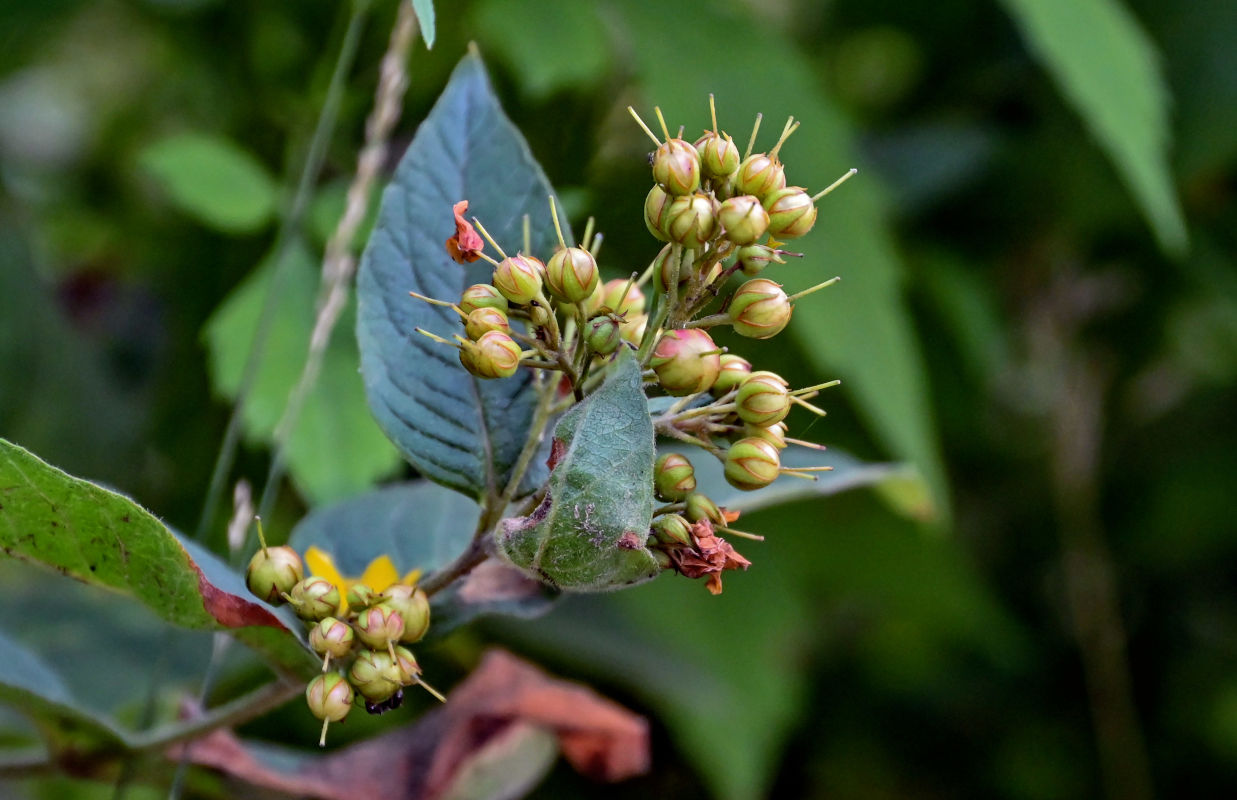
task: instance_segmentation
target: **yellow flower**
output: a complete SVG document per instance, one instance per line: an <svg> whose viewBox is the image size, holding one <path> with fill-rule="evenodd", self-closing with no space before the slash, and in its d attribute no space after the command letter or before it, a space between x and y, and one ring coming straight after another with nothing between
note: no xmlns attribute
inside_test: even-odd
<svg viewBox="0 0 1237 800"><path fill-rule="evenodd" d="M410 570L401 580L395 565L389 556L384 554L371 561L359 578L346 578L341 575L330 554L315 546L311 546L305 552L304 561L312 575L326 579L339 588L342 606L341 613L346 613L347 609L346 595L353 585L360 583L380 593L397 583L408 585L415 585L421 574L421 569Z"/></svg>

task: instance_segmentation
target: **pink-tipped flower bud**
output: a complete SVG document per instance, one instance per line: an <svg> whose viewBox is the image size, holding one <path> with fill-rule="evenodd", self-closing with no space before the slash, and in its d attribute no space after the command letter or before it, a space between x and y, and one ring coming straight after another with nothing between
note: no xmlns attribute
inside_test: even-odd
<svg viewBox="0 0 1237 800"><path fill-rule="evenodd" d="M685 456L675 453L666 453L656 460L654 471L654 485L656 497L666 502L673 502L685 499L691 492L695 491L697 485L693 466Z"/></svg>
<svg viewBox="0 0 1237 800"><path fill-rule="evenodd" d="M721 369L717 380L711 389L712 394L719 397L740 385L752 372L752 364L744 358L735 354L723 353L720 357Z"/></svg>
<svg viewBox="0 0 1237 800"><path fill-rule="evenodd" d="M410 685L417 682L421 669L411 649L401 646L394 647L396 658L395 662L403 685Z"/></svg>
<svg viewBox="0 0 1237 800"><path fill-rule="evenodd" d="M664 242L670 240L665 228L669 209L673 197L659 186L654 186L646 197L644 205L644 220L649 231L655 238Z"/></svg>
<svg viewBox="0 0 1237 800"><path fill-rule="evenodd" d="M617 314L625 314L638 315L645 313L645 295L634 282L627 279L615 279L604 283L601 307Z"/></svg>
<svg viewBox="0 0 1237 800"><path fill-rule="evenodd" d="M702 171L705 176L715 180L726 180L738 171L741 160L741 155L737 147L729 135L708 131L694 143L700 158Z"/></svg>
<svg viewBox="0 0 1237 800"><path fill-rule="evenodd" d="M606 356L615 352L622 340L621 319L606 312L593 317L586 322L585 339L588 346L595 354Z"/></svg>
<svg viewBox="0 0 1237 800"><path fill-rule="evenodd" d="M710 196L700 193L676 197L671 203L665 216L665 232L670 241L680 244L691 250L700 250L713 236L717 229L717 203Z"/></svg>
<svg viewBox="0 0 1237 800"><path fill-rule="evenodd" d="M326 578L311 576L295 584L289 594L291 603L297 616L306 621L316 621L339 614L341 606L341 595L339 589Z"/></svg>
<svg viewBox="0 0 1237 800"><path fill-rule="evenodd" d="M671 138L657 148L653 158L653 178L669 194L679 196L691 194L700 187L701 167L700 157L695 148L683 139Z"/></svg>
<svg viewBox="0 0 1237 800"><path fill-rule="evenodd" d="M777 449L766 441L758 438L746 438L734 443L727 450L724 466L724 476L729 483L736 488L745 491L751 491L765 487L771 483L778 477L780 469L780 459Z"/></svg>
<svg viewBox="0 0 1237 800"><path fill-rule="evenodd" d="M290 592L295 585L303 579L303 563L298 553L289 546L260 548L250 560L246 572L246 583L249 589L254 595L271 604L280 605L285 601L283 595Z"/></svg>
<svg viewBox="0 0 1237 800"><path fill-rule="evenodd" d="M775 373L767 371L757 371L751 373L739 387L735 400L737 408L736 413L743 422L751 425L764 427L780 422L788 415L791 404L790 395L786 381Z"/></svg>
<svg viewBox="0 0 1237 800"><path fill-rule="evenodd" d="M468 337L474 340L478 339L488 331L495 330L505 333L510 333L510 325L506 314L501 310L490 307L481 307L469 312L465 324L465 330Z"/></svg>
<svg viewBox="0 0 1237 800"><path fill-rule="evenodd" d="M485 333L474 342L463 342L460 354L460 361L470 373L479 378L490 379L511 377L518 370L522 349L510 336L500 331L493 330Z"/></svg>
<svg viewBox="0 0 1237 800"><path fill-rule="evenodd" d="M355 612L368 607L380 601L379 594L366 584L358 582L349 587L346 594L347 603L349 608Z"/></svg>
<svg viewBox="0 0 1237 800"><path fill-rule="evenodd" d="M320 655L335 658L341 658L351 653L355 640L355 633L350 625L335 617L331 616L323 619L310 629L308 639L311 648Z"/></svg>
<svg viewBox="0 0 1237 800"><path fill-rule="evenodd" d="M654 280L659 291L664 294L668 291L669 283L672 279L671 274L675 267L676 260L673 254L673 245L667 244L656 256L653 263L653 270ZM692 262L685 259L678 267L679 271L677 282L680 286L688 281L691 276Z"/></svg>
<svg viewBox="0 0 1237 800"><path fill-rule="evenodd" d="M382 593L383 603L393 608L403 620L404 627L399 641L405 643L414 643L422 639L429 629L431 612L428 597L422 589L404 584L394 584Z"/></svg>
<svg viewBox="0 0 1237 800"><path fill-rule="evenodd" d="M306 690L306 702L314 716L324 721L338 722L346 718L352 707L354 697L353 688L340 673L330 672L315 677L308 684Z"/></svg>
<svg viewBox="0 0 1237 800"><path fill-rule="evenodd" d="M768 245L762 244L752 244L739 248L736 252L736 262L744 274L750 276L755 276L771 263L785 263L776 249Z"/></svg>
<svg viewBox="0 0 1237 800"><path fill-rule="evenodd" d="M504 259L495 267L492 283L510 303L526 304L536 298L541 291L545 269L544 265L534 257L519 254Z"/></svg>
<svg viewBox="0 0 1237 800"><path fill-rule="evenodd" d="M768 339L780 333L790 321L793 309L788 297L778 284L768 279L756 278L745 283L734 293L727 310L736 333L749 338Z"/></svg>
<svg viewBox="0 0 1237 800"><path fill-rule="evenodd" d="M478 308L492 308L500 311L506 316L510 307L508 301L493 284L475 284L468 287L463 291L459 304L461 310L466 316Z"/></svg>
<svg viewBox="0 0 1237 800"><path fill-rule="evenodd" d="M785 187L786 181L783 167L779 162L762 153L751 155L741 163L735 179L736 191L757 197L762 200L772 192Z"/></svg>
<svg viewBox="0 0 1237 800"><path fill-rule="evenodd" d="M348 675L349 683L365 698L372 703L380 703L388 699L400 689L403 683L400 668L387 651L383 650L364 650L357 654Z"/></svg>
<svg viewBox="0 0 1237 800"><path fill-rule="evenodd" d="M685 502L685 515L692 523L707 519L715 525L725 525L726 521L722 512L715 502L700 492L696 492L689 495Z"/></svg>
<svg viewBox="0 0 1237 800"><path fill-rule="evenodd" d="M361 611L354 622L354 627L357 636L366 646L376 649L385 648L389 644L399 641L404 632L405 626L403 618L391 603L384 601Z"/></svg>
<svg viewBox="0 0 1237 800"><path fill-rule="evenodd" d="M717 346L706 332L700 329L677 329L664 331L653 351L650 363L658 378L659 383L668 394L675 396L684 396L708 390L715 382L720 372L720 359Z"/></svg>
<svg viewBox="0 0 1237 800"><path fill-rule="evenodd" d="M741 195L727 199L721 203L718 219L722 226L725 238L737 245L749 245L759 240L769 226L769 216L759 199L751 195Z"/></svg>
<svg viewBox="0 0 1237 800"><path fill-rule="evenodd" d="M666 545L680 545L691 546L690 525L682 515L672 514L660 517L653 522L651 529L656 540L660 543Z"/></svg>
<svg viewBox="0 0 1237 800"><path fill-rule="evenodd" d="M587 300L596 288L600 280L600 273L595 259L589 251L578 247L568 247L557 250L545 265L546 285L553 296L571 303L577 303Z"/></svg>
<svg viewBox="0 0 1237 800"><path fill-rule="evenodd" d="M779 239L789 239L801 237L810 231L816 221L817 211L810 195L800 187L785 187L764 196L763 204L769 216L769 229L770 235Z"/></svg>
<svg viewBox="0 0 1237 800"><path fill-rule="evenodd" d="M788 428L785 422L778 422L771 425L762 427L757 425L745 424L736 438L759 438L773 445L776 449L781 450L787 447L786 435Z"/></svg>

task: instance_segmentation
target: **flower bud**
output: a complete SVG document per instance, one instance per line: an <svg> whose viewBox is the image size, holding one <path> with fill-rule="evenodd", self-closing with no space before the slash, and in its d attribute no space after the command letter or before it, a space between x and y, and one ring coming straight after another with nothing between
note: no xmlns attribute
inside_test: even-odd
<svg viewBox="0 0 1237 800"><path fill-rule="evenodd" d="M772 192L785 187L786 181L783 167L780 163L764 154L752 154L741 163L735 179L736 191L745 194L754 195L762 200Z"/></svg>
<svg viewBox="0 0 1237 800"><path fill-rule="evenodd" d="M510 333L510 324L505 313L495 308L487 307L481 307L469 312L465 324L466 335L471 339L476 340L488 331L495 330L505 333Z"/></svg>
<svg viewBox="0 0 1237 800"><path fill-rule="evenodd" d="M691 250L700 250L713 236L717 228L716 202L706 194L698 193L677 197L671 202L665 216L665 232L670 241L678 243Z"/></svg>
<svg viewBox="0 0 1237 800"><path fill-rule="evenodd" d="M478 308L491 308L501 311L504 315L508 313L509 307L508 301L493 284L475 284L468 287L463 291L459 304L461 310L466 316Z"/></svg>
<svg viewBox="0 0 1237 800"><path fill-rule="evenodd" d="M347 603L350 609L357 611L368 607L379 601L379 594L367 585L359 582L352 585L348 590L346 594Z"/></svg>
<svg viewBox="0 0 1237 800"><path fill-rule="evenodd" d="M338 588L326 578L312 576L295 584L289 594L290 600L298 617L308 621L316 621L339 614L341 606L341 596Z"/></svg>
<svg viewBox="0 0 1237 800"><path fill-rule="evenodd" d="M741 490L750 491L762 488L770 484L778 477L780 469L780 459L777 449L766 441L756 438L746 438L734 443L727 450L724 466L724 476L731 485Z"/></svg>
<svg viewBox="0 0 1237 800"><path fill-rule="evenodd" d="M785 187L764 196L763 205L769 215L769 224L768 229L771 235L779 239L789 239L801 237L810 231L816 221L817 211L811 197L801 187Z"/></svg>
<svg viewBox="0 0 1237 800"><path fill-rule="evenodd" d="M683 139L671 138L657 148L653 158L653 178L669 194L679 196L691 194L700 187L701 165L700 157L695 148Z"/></svg>
<svg viewBox="0 0 1237 800"><path fill-rule="evenodd" d="M599 283L600 275L596 261L590 251L577 247L559 248L551 257L545 266L546 274L546 286L555 297L571 303L577 303L587 300Z"/></svg>
<svg viewBox="0 0 1237 800"><path fill-rule="evenodd" d="M632 316L627 316L620 324L620 333L623 340L637 346L642 342L647 326L648 320L648 316L643 314Z"/></svg>
<svg viewBox="0 0 1237 800"><path fill-rule="evenodd" d="M657 461L654 468L654 484L656 496L666 502L673 502L685 499L687 495L696 489L696 480L692 464L685 456L675 453L668 453L661 456Z"/></svg>
<svg viewBox="0 0 1237 800"><path fill-rule="evenodd" d="M715 382L720 372L720 359L717 346L706 332L700 329L677 329L664 331L652 353L651 364L663 389L672 396L684 396L708 390Z"/></svg>
<svg viewBox="0 0 1237 800"><path fill-rule="evenodd" d="M712 394L719 397L738 386L752 371L752 366L749 361L738 355L724 352L720 357L720 372L717 380L711 389Z"/></svg>
<svg viewBox="0 0 1237 800"><path fill-rule="evenodd" d="M391 606L403 619L404 629L399 641L405 643L414 643L423 638L430 626L430 606L428 597L422 589L403 584L394 584L382 593L383 604Z"/></svg>
<svg viewBox="0 0 1237 800"><path fill-rule="evenodd" d="M308 684L306 690L306 702L314 716L324 721L337 722L342 721L350 712L354 698L353 689L340 673L330 672L315 677Z"/></svg>
<svg viewBox="0 0 1237 800"><path fill-rule="evenodd" d="M786 435L788 428L785 422L778 422L771 425L762 427L757 425L745 424L741 430L738 438L757 438L766 441L777 449L781 450L787 447Z"/></svg>
<svg viewBox="0 0 1237 800"><path fill-rule="evenodd" d="M721 203L718 219L723 229L725 238L737 245L750 245L762 237L769 226L769 215L756 197L749 195L740 195L726 200Z"/></svg>
<svg viewBox="0 0 1237 800"><path fill-rule="evenodd" d="M790 321L793 308L786 294L777 283L764 278L757 278L742 284L732 297L727 311L735 331L742 336L757 339L768 339L780 333Z"/></svg>
<svg viewBox="0 0 1237 800"><path fill-rule="evenodd" d="M738 249L736 253L736 262L745 275L754 276L758 274L770 263L785 263L776 249L768 245L760 244L751 244Z"/></svg>
<svg viewBox="0 0 1237 800"><path fill-rule="evenodd" d="M738 171L741 160L741 154L729 135L708 131L694 143L700 157L702 173L712 179L727 179Z"/></svg>
<svg viewBox="0 0 1237 800"><path fill-rule="evenodd" d="M621 322L615 315L604 313L593 317L586 322L585 339L588 346L594 353L601 355L609 355L615 352L622 340Z"/></svg>
<svg viewBox="0 0 1237 800"><path fill-rule="evenodd" d="M653 535L659 543L670 545L691 546L690 525L683 516L676 514L670 514L658 518L652 524Z"/></svg>
<svg viewBox="0 0 1237 800"><path fill-rule="evenodd" d="M460 354L460 361L470 373L479 378L487 379L511 377L518 370L522 349L508 334L493 329L485 333L474 342L463 342Z"/></svg>
<svg viewBox="0 0 1237 800"><path fill-rule="evenodd" d="M639 315L645 313L645 295L634 282L627 279L615 279L604 283L601 308L607 308L617 314L628 313L632 315Z"/></svg>
<svg viewBox="0 0 1237 800"><path fill-rule="evenodd" d="M363 650L356 656L348 675L349 683L365 698L372 703L379 703L391 697L402 686L402 677L399 667L386 650Z"/></svg>
<svg viewBox="0 0 1237 800"><path fill-rule="evenodd" d="M296 551L287 546L260 548L250 560L246 572L246 584L253 594L266 602L278 605L284 602L283 595L289 592L303 577L303 563Z"/></svg>
<svg viewBox="0 0 1237 800"><path fill-rule="evenodd" d="M405 625L403 618L390 602L385 600L358 613L354 626L357 636L366 646L376 649L384 648L391 643L398 642L404 633Z"/></svg>
<svg viewBox="0 0 1237 800"><path fill-rule="evenodd" d="M672 568L673 563L669 555L664 550L654 549L650 551L658 566L663 570Z"/></svg>
<svg viewBox="0 0 1237 800"><path fill-rule="evenodd" d="M396 664L403 685L408 685L417 682L417 678L421 672L419 665L413 653L408 648L401 646L395 647Z"/></svg>
<svg viewBox="0 0 1237 800"><path fill-rule="evenodd" d="M775 373L766 371L752 372L739 387L735 401L739 418L747 424L764 427L780 422L788 415L791 403L786 381Z"/></svg>
<svg viewBox="0 0 1237 800"><path fill-rule="evenodd" d="M667 244L656 256L653 263L653 271L654 279L659 290L663 294L668 291L668 287L675 264L675 259L673 255L673 245ZM680 286L688 281L691 276L692 262L686 259L686 253L684 253L684 261L679 266L678 282Z"/></svg>
<svg viewBox="0 0 1237 800"><path fill-rule="evenodd" d="M691 522L698 522L706 518L716 525L725 525L726 521L721 509L711 499L698 491L687 496L685 515Z"/></svg>
<svg viewBox="0 0 1237 800"><path fill-rule="evenodd" d="M355 641L355 633L350 625L335 617L329 616L324 618L311 628L308 635L308 640L311 647L318 654L324 656L329 655L333 658L342 658L350 653Z"/></svg>
<svg viewBox="0 0 1237 800"><path fill-rule="evenodd" d="M654 186L646 197L644 205L644 219L648 230L657 239L663 241L669 241L669 237L665 231L665 226L669 208L673 198L659 186Z"/></svg>
<svg viewBox="0 0 1237 800"><path fill-rule="evenodd" d="M504 259L495 267L493 275L493 284L510 303L527 304L540 293L545 272L545 266L535 257L518 254Z"/></svg>

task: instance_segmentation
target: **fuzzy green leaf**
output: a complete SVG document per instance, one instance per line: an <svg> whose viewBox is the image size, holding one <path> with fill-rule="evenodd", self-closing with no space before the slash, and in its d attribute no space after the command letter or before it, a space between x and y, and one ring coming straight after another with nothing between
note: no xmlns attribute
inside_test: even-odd
<svg viewBox="0 0 1237 800"><path fill-rule="evenodd" d="M528 517L505 520L496 535L500 553L515 565L555 587L575 591L605 591L638 583L656 576L660 568L645 544L653 511L652 477L654 438L638 363L628 348L623 348L603 386L564 415L553 433L556 462L551 472L544 502Z"/></svg>
<svg viewBox="0 0 1237 800"><path fill-rule="evenodd" d="M440 98L421 126L384 194L377 224L365 253L358 277L358 333L364 379L370 405L384 432L424 477L474 497L504 485L527 439L536 400L529 369L503 380L476 380L460 364L455 350L416 333L418 327L444 337L463 332L462 320L450 309L430 305L409 296L410 291L454 303L468 284L489 282L493 271L484 260L462 266L449 258L444 242L455 233L453 204L469 200L468 218L477 217L509 255L523 249L522 219L530 217L532 254L548 259L556 240L547 200L553 191L520 134L503 114L478 56L472 53L462 60ZM545 476L537 458L524 485L537 486Z"/></svg>

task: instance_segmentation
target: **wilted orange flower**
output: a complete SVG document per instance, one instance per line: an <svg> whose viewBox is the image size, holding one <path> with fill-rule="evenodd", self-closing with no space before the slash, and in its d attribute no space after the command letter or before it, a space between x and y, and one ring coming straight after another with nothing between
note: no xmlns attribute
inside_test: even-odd
<svg viewBox="0 0 1237 800"><path fill-rule="evenodd" d="M452 259L458 263L470 263L479 259L481 252L484 248L484 243L481 237L474 228L463 216L469 205L469 201L463 200L454 204L453 210L456 227L456 233L446 241L446 249Z"/></svg>
<svg viewBox="0 0 1237 800"><path fill-rule="evenodd" d="M679 573L689 578L708 576L706 586L711 594L717 595L722 592L721 571L733 569L746 569L752 563L740 554L727 542L714 534L711 522L706 518L692 525L691 534L694 547L676 547L669 551L673 566Z"/></svg>

